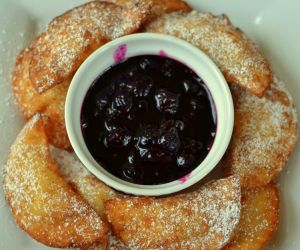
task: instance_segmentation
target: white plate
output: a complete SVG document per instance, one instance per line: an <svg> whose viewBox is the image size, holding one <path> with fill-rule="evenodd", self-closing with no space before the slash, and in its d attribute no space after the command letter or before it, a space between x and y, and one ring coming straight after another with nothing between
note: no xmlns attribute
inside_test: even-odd
<svg viewBox="0 0 300 250"><path fill-rule="evenodd" d="M187 1L198 9L212 12L216 14L227 13L235 25L243 29L250 37L256 41L272 64L273 69L280 78L286 82L294 98L296 107L300 111L300 72L299 68L300 56L300 0L254 0L250 2L246 0L213 0L207 1L191 0ZM5 162L9 147L23 124L22 119L13 101L9 81L9 76L16 56L20 49L26 45L52 18L66 10L86 1L82 0L40 0L0 0L0 163L1 169ZM278 232L270 243L267 249L295 250L300 248L300 239L299 235L300 225L300 201L298 193L300 189L300 146L298 142L297 147L280 179L281 187L281 219ZM36 242L20 230L15 224L3 197L3 192L1 187L0 196L0 250L43 250L48 248ZM0 174L0 181L2 181L2 174Z"/></svg>

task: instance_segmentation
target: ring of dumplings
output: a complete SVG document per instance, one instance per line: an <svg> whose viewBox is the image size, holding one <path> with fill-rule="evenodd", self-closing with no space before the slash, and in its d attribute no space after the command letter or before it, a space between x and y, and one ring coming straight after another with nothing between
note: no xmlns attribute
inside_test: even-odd
<svg viewBox="0 0 300 250"><path fill-rule="evenodd" d="M47 245L57 247L78 247L83 250L178 249L237 249L258 250L262 248L276 229L279 217L279 199L276 178L286 163L295 145L297 137L297 125L295 110L287 90L273 75L268 63L256 46L242 31L234 27L225 15L217 16L193 10L182 0L107 0L106 2L94 1L77 7L54 19L43 32L26 48L18 56L12 79L13 90L17 103L27 122L11 147L4 175L4 188L6 199L19 226L34 238ZM163 198L153 198L129 197L110 188L86 171L70 151L72 150L65 130L64 105L67 90L74 74L86 57L103 44L120 36L141 31L158 32L176 36L189 42L201 49L219 66L231 88L234 100L236 121L232 140L223 162L226 175L234 175L207 184L188 194L173 195ZM274 134L280 147L276 148L268 142L275 139ZM253 207L254 201L259 206Z"/></svg>

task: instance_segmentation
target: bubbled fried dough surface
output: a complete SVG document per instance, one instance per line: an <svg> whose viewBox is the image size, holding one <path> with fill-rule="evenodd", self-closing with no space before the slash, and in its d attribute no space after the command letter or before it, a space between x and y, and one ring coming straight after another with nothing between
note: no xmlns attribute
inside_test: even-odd
<svg viewBox="0 0 300 250"><path fill-rule="evenodd" d="M67 183L60 175L56 164L50 154L46 135L44 129L45 118L37 113L24 127L12 145L6 166L4 176L4 190L6 199L11 208L14 217L18 225L32 237L46 245L61 248L85 246L106 238L108 227L100 218L93 209L88 206L79 195L75 193L71 187Z"/></svg>
<svg viewBox="0 0 300 250"><path fill-rule="evenodd" d="M203 186L197 191L187 194L171 196L166 198L133 197L109 200L105 205L105 211L109 221L112 225L113 231L119 238L131 248L140 250L147 249L198 249L218 249L228 243L239 220L240 214L240 187L239 180L233 176L228 178L215 181Z"/></svg>
<svg viewBox="0 0 300 250"><path fill-rule="evenodd" d="M123 196L122 194L116 191L105 184L99 180L88 171L83 165L74 153L70 153L70 152L53 147L50 147L51 154L54 159L58 165L61 174L67 182L71 184L74 188L81 196L97 213L101 218L105 220L104 209L104 203L108 200L114 198L119 198ZM81 248L81 250L124 250L128 249L118 238L110 234L106 241L97 242L92 244L92 245Z"/></svg>
<svg viewBox="0 0 300 250"><path fill-rule="evenodd" d="M268 185L249 190L242 190L242 203L240 220L234 232L234 237L226 246L221 249L225 250L259 250L263 248L275 231L276 231L279 219L279 191L277 185L273 184L268 184ZM109 250L129 250L129 248L120 241L117 237L110 235L107 248ZM103 245L94 245L93 247L87 250L101 250Z"/></svg>
<svg viewBox="0 0 300 250"><path fill-rule="evenodd" d="M150 9L149 2L140 0L133 7L129 8L123 7L112 3L97 1L90 2L73 9L56 18L49 24L47 28L34 42L32 60L30 61L29 74L30 79L37 92L41 93L54 86L72 77L72 76L84 60L95 50L105 43L111 40L137 31L147 18Z"/></svg>
<svg viewBox="0 0 300 250"><path fill-rule="evenodd" d="M177 12L189 12L193 9L184 1L180 0L151 0L153 1L152 14L153 17L157 17L161 15L166 13Z"/></svg>
<svg viewBox="0 0 300 250"><path fill-rule="evenodd" d="M285 84L274 77L273 83L263 98L258 98L250 94L237 85L232 85L231 90L233 97L235 108L235 121L232 139L223 161L225 168L225 172L230 175L237 175L241 180L242 187L247 188L251 188L264 185L268 183L278 175L286 164L290 155L294 148L297 140L297 118L296 111L293 105L291 97L285 86Z"/></svg>
<svg viewBox="0 0 300 250"><path fill-rule="evenodd" d="M127 246L120 240L115 236L113 235L109 235L108 240L105 244L101 243L96 243L86 248L79 249L82 250L140 250L138 249L131 249Z"/></svg>
<svg viewBox="0 0 300 250"><path fill-rule="evenodd" d="M52 147L50 148L52 156L55 160L59 167L60 172L64 179L70 183L73 187L81 196L97 213L100 217L104 219L104 202L107 200L118 197L121 197L121 194L108 186L91 174L80 161L74 153L67 152L67 151Z"/></svg>
<svg viewBox="0 0 300 250"><path fill-rule="evenodd" d="M152 2L151 14L151 18L150 19L154 18L166 13L177 12L189 12L193 9L184 1L180 0L149 0L147 1ZM136 1L137 0L108 0L106 1L111 2L124 6L131 7Z"/></svg>
<svg viewBox="0 0 300 250"><path fill-rule="evenodd" d="M241 216L240 221L235 231L234 238L223 250L259 250L263 248L266 243L272 236L275 231L276 231L279 219L279 192L278 187L274 184L268 184L268 185L257 188L250 190L242 190L242 205Z"/></svg>
<svg viewBox="0 0 300 250"><path fill-rule="evenodd" d="M71 150L71 145L68 138L65 126L64 111L65 100L70 80L68 80L40 94L34 88L29 78L29 69L32 56L32 48L27 48L20 52L17 58L15 67L12 76L12 86L14 95L19 108L26 120L30 119L37 112L47 115L49 118L47 122L45 130L50 143L60 148Z"/></svg>
<svg viewBox="0 0 300 250"><path fill-rule="evenodd" d="M259 51L255 44L247 38L243 32L232 25L229 20L225 15L218 16L214 16L210 14L197 11L193 11L189 13L174 13L163 15L159 17L149 24L145 31L162 33L175 36L187 41L202 50L216 63L223 73L228 83L237 83L252 93L258 96L262 96L265 91L269 86L272 80L272 74L268 62Z"/></svg>

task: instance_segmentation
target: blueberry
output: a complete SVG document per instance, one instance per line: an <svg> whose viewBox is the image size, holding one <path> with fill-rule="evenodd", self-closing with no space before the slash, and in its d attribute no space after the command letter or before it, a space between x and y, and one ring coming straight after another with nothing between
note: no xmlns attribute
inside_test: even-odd
<svg viewBox="0 0 300 250"><path fill-rule="evenodd" d="M98 142L100 142L100 143L104 140L105 136L105 132L104 131L100 131L98 135Z"/></svg>
<svg viewBox="0 0 300 250"><path fill-rule="evenodd" d="M190 167L193 163L194 165L195 160L196 160L194 155L190 153L183 152L181 153L177 156L177 166L184 168Z"/></svg>
<svg viewBox="0 0 300 250"><path fill-rule="evenodd" d="M181 143L177 130L175 127L171 127L169 130L165 131L163 131L160 137L157 142L158 146L165 152L169 155L174 155L179 151L181 144Z"/></svg>
<svg viewBox="0 0 300 250"><path fill-rule="evenodd" d="M94 112L94 117L97 118L101 116L101 113L99 109L95 109Z"/></svg>
<svg viewBox="0 0 300 250"><path fill-rule="evenodd" d="M107 114L109 118L116 119L125 117L129 112L131 109L133 105L133 100L131 96L128 91L124 90L119 90L114 96L110 105L108 109L107 110Z"/></svg>
<svg viewBox="0 0 300 250"><path fill-rule="evenodd" d="M131 95L126 91L119 91L114 97L114 98L112 102L112 108L119 111L123 113L127 113L131 110L133 103L133 101Z"/></svg>
<svg viewBox="0 0 300 250"><path fill-rule="evenodd" d="M205 109L203 105L200 100L196 99L191 99L190 102L190 106L192 111L195 112L199 112L204 110Z"/></svg>
<svg viewBox="0 0 300 250"><path fill-rule="evenodd" d="M181 145L180 137L179 136L176 128L177 127L173 126L175 123L172 119L163 123L162 124L160 129L153 125L147 125L141 128L139 133L135 140L136 148L139 152L139 156L145 161L154 162L168 162L172 160L179 150Z"/></svg>
<svg viewBox="0 0 300 250"><path fill-rule="evenodd" d="M135 146L138 151L139 155L143 161L152 162L161 162L170 161L171 159L167 152L162 149L163 146L167 148L169 147L172 151L176 149L173 149L174 145L172 141L168 137L168 144L166 141L166 136L162 138L160 129L153 125L146 125L141 128L135 140L136 144Z"/></svg>
<svg viewBox="0 0 300 250"><path fill-rule="evenodd" d="M151 65L151 61L147 58L144 58L139 64L139 65L141 69L145 70Z"/></svg>
<svg viewBox="0 0 300 250"><path fill-rule="evenodd" d="M167 58L165 62L162 66L161 72L162 71L164 76L168 78L169 78L173 77L175 73L174 69L174 65L173 61L172 61L168 59Z"/></svg>
<svg viewBox="0 0 300 250"><path fill-rule="evenodd" d="M211 137L214 138L216 135L216 131L214 130L209 133L211 133Z"/></svg>
<svg viewBox="0 0 300 250"><path fill-rule="evenodd" d="M167 130L171 128L172 127L176 127L179 131L183 131L185 126L185 123L183 121L179 120L175 120L169 119L171 120L167 120L161 123L161 128L165 130Z"/></svg>
<svg viewBox="0 0 300 250"><path fill-rule="evenodd" d="M180 131L183 131L185 127L185 126L184 122L180 120L176 120L175 123L176 128Z"/></svg>
<svg viewBox="0 0 300 250"><path fill-rule="evenodd" d="M126 128L122 128L118 127L118 128L113 129L107 133L107 134L104 139L104 144L107 148L114 149L121 149L127 147L130 143L132 138L129 132Z"/></svg>
<svg viewBox="0 0 300 250"><path fill-rule="evenodd" d="M137 147L139 154L139 156L143 159L150 158L148 157L149 153L149 150L144 148L139 147L138 149Z"/></svg>
<svg viewBox="0 0 300 250"><path fill-rule="evenodd" d="M183 79L183 86L186 93L196 94L201 88L199 84L199 83L196 82L189 79L185 79L184 81Z"/></svg>
<svg viewBox="0 0 300 250"><path fill-rule="evenodd" d="M111 80L112 83L115 87L115 91L126 89L127 76L120 76L122 77L118 76L120 77Z"/></svg>
<svg viewBox="0 0 300 250"><path fill-rule="evenodd" d="M97 97L96 102L97 107L101 110L102 110L107 106L108 102L108 99L105 95L104 97L100 96L102 97Z"/></svg>
<svg viewBox="0 0 300 250"><path fill-rule="evenodd" d="M175 120L171 119L167 120L165 120L161 122L160 126L162 130L166 130L170 129L170 128L175 126Z"/></svg>
<svg viewBox="0 0 300 250"><path fill-rule="evenodd" d="M186 75L190 75L194 74L194 71L193 70L189 68L185 68L184 71L184 72Z"/></svg>
<svg viewBox="0 0 300 250"><path fill-rule="evenodd" d="M173 93L165 89L159 89L156 93L155 98L156 102L156 106L159 111L163 113L168 113L173 115L178 111L179 105L179 96L181 95Z"/></svg>
<svg viewBox="0 0 300 250"><path fill-rule="evenodd" d="M151 148L153 149L149 150L148 151L143 158L145 161L152 162L169 162L173 159L171 157L164 152L156 148Z"/></svg>
<svg viewBox="0 0 300 250"><path fill-rule="evenodd" d="M109 100L114 93L115 91L115 85L113 84L111 84L105 88L98 93L95 98L96 98L96 106L101 110L102 110L108 105L109 101Z"/></svg>
<svg viewBox="0 0 300 250"><path fill-rule="evenodd" d="M122 174L125 178L126 179L130 181L136 181L139 176L138 172L133 166L125 164L126 165L122 166Z"/></svg>
<svg viewBox="0 0 300 250"><path fill-rule="evenodd" d="M128 71L127 75L130 77L134 76L138 71L139 67L138 69L138 66L131 66Z"/></svg>
<svg viewBox="0 0 300 250"><path fill-rule="evenodd" d="M184 140L183 145L183 150L178 154L177 159L177 165L180 167L185 167L183 168L189 167L194 164L196 160L196 156L203 148L203 144L199 141L189 138L188 138Z"/></svg>
<svg viewBox="0 0 300 250"><path fill-rule="evenodd" d="M148 112L149 108L148 109L148 104L146 100L141 100L143 101L139 101L138 104L138 108L139 110L144 112Z"/></svg>
<svg viewBox="0 0 300 250"><path fill-rule="evenodd" d="M133 153L129 153L127 159L128 159L128 163L130 164L134 164L136 160L136 157L134 153L132 152Z"/></svg>
<svg viewBox="0 0 300 250"><path fill-rule="evenodd" d="M105 129L108 131L116 130L118 128L116 124L115 124L109 119L105 121L104 124Z"/></svg>
<svg viewBox="0 0 300 250"><path fill-rule="evenodd" d="M83 120L82 119L81 124L82 129L87 129L89 125L87 121L85 120Z"/></svg>
<svg viewBox="0 0 300 250"><path fill-rule="evenodd" d="M134 75L133 77L129 78L127 83L126 86L129 92L133 94L136 97L147 97L149 94L153 86L153 81L150 77L143 75Z"/></svg>
<svg viewBox="0 0 300 250"><path fill-rule="evenodd" d="M133 113L129 113L127 117L127 119L131 121L135 119L135 114Z"/></svg>
<svg viewBox="0 0 300 250"><path fill-rule="evenodd" d="M187 79L183 80L182 84L183 84L184 91L187 93L192 94L199 96L204 96L206 95L205 91L202 86L200 85L204 83L203 82L200 78L196 78L192 79Z"/></svg>
<svg viewBox="0 0 300 250"><path fill-rule="evenodd" d="M137 145L135 145L139 148L148 148L156 145L156 143L160 133L159 129L156 126L152 125L148 125L141 127L138 133L137 140Z"/></svg>
<svg viewBox="0 0 300 250"><path fill-rule="evenodd" d="M170 162L172 159L172 157L165 152L159 148L155 146L147 149L140 149L140 151L139 151L141 159L146 162Z"/></svg>
<svg viewBox="0 0 300 250"><path fill-rule="evenodd" d="M203 143L200 141L195 140L190 138L186 138L183 142L183 147L184 151L189 152L195 154L200 152L203 148Z"/></svg>

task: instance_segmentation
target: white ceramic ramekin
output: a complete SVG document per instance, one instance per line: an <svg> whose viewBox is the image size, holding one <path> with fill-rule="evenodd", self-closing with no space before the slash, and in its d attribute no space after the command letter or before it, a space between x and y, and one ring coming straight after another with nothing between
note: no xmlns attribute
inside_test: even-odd
<svg viewBox="0 0 300 250"><path fill-rule="evenodd" d="M222 74L213 61L201 51L190 44L174 37L158 34L144 33L127 36L117 39L103 46L97 50L80 66L73 79L68 92L65 107L65 114L66 126L70 141L76 154L89 171L105 183L114 188L123 192L138 195L145 195L158 196L177 192L194 184L204 177L217 165L228 146L232 134L234 117L233 103L230 91L226 82ZM111 66L124 59L138 55L158 55L170 57L183 63L192 69L203 79L211 94L214 102L216 111L217 127L215 139L212 147L205 159L188 175L180 179L165 184L155 185L142 185L130 183L115 177L97 163L90 153L85 143L81 129L80 118L82 103L89 88L96 78Z"/></svg>

